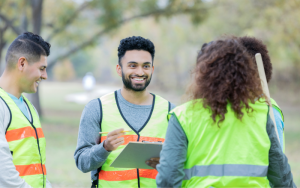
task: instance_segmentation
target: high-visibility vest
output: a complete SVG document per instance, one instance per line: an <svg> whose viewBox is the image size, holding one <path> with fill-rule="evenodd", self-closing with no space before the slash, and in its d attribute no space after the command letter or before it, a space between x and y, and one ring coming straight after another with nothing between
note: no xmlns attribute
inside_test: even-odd
<svg viewBox="0 0 300 188"><path fill-rule="evenodd" d="M274 99L270 98L271 103L274 108L279 112L282 118L283 123L284 121L284 117L283 113L281 109Z"/></svg>
<svg viewBox="0 0 300 188"><path fill-rule="evenodd" d="M151 111L146 123L137 131L127 132L124 136L124 143L115 150L111 152L106 161L101 168L98 177L98 187L137 187L156 187L156 183L155 179L158 172L154 169L144 169L122 168L114 168L109 166L120 153L125 146L131 141L138 142L146 141L155 142L164 142L168 123L167 116L169 111L170 105L168 101L157 95L153 95L153 102ZM120 109L117 99L117 90L100 98L99 102L102 107L102 114L101 131L105 132L109 132L119 128L124 128L124 130L134 130L123 115ZM101 143L105 140L107 136L101 136Z"/></svg>
<svg viewBox="0 0 300 188"><path fill-rule="evenodd" d="M271 103L273 108L274 108L280 113L283 123L284 121L284 117L283 113L281 109L274 99L270 98ZM283 130L283 134L282 132L283 136L282 134L283 138L283 146L282 149L283 147L283 152L285 152L285 141L284 128Z"/></svg>
<svg viewBox="0 0 300 188"><path fill-rule="evenodd" d="M266 129L268 110L268 106L263 102L257 102L254 104L248 103L255 110L248 114L245 109L241 110L244 114L242 120L239 120L232 109L230 104L227 105L227 112L225 115L225 120L218 125L211 118L212 113L210 107L204 108L203 106L202 99L188 102L173 109L168 116L174 115L182 127L187 137L188 143L186 161L184 167L185 176L182 183L182 187L201 187L205 188L214 187L269 187L269 182L267 178L267 174L269 162L269 151L271 144ZM220 118L216 118L217 123Z"/></svg>
<svg viewBox="0 0 300 188"><path fill-rule="evenodd" d="M7 106L9 110L11 115L11 119L5 134L13 159L13 163L18 171L21 178L25 180L25 182L34 188L39 188L46 187L46 170L45 163L46 159L45 148L45 140L40 121L38 116L34 108L30 102L27 98L23 96L24 101L27 105L32 118L30 122L19 108L6 92L2 89L0 89L0 96Z"/></svg>

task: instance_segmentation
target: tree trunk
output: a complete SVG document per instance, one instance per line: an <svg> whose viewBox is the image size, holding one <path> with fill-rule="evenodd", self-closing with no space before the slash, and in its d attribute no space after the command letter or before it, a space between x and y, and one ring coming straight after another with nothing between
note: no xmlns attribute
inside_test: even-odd
<svg viewBox="0 0 300 188"><path fill-rule="evenodd" d="M42 10L43 0L31 0L32 16L33 29L33 33L36 34L40 35L41 31L42 21Z"/></svg>
<svg viewBox="0 0 300 188"><path fill-rule="evenodd" d="M33 29L32 33L40 35L41 31L42 21L42 8L43 0L31 0L32 17ZM36 93L30 94L28 96L29 99L36 109L39 114L40 118L42 115L42 110L40 105L39 94L39 86Z"/></svg>
<svg viewBox="0 0 300 188"><path fill-rule="evenodd" d="M4 65L2 65L5 61L2 62L2 53L4 48L6 44L6 41L4 39L4 34L8 27L7 23L3 28L0 28L0 76L1 76L4 70L3 68L2 70L2 66L4 67Z"/></svg>

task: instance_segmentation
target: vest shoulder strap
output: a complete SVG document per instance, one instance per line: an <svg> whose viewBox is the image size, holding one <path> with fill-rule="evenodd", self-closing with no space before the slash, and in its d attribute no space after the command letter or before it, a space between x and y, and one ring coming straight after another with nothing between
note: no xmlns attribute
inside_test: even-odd
<svg viewBox="0 0 300 188"><path fill-rule="evenodd" d="M9 122L6 128L5 133L5 135L7 131L11 124L12 119L12 115L11 110L5 100L0 96L0 98L1 98L3 102L6 106L8 110L10 115L9 120Z"/></svg>

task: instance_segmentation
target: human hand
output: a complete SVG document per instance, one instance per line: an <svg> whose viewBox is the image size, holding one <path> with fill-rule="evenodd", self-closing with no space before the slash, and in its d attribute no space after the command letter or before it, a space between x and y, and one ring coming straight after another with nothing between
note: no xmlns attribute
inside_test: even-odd
<svg viewBox="0 0 300 188"><path fill-rule="evenodd" d="M110 152L111 151L116 150L118 147L119 146L123 144L124 142L124 137L120 137L124 135L125 135L124 130L123 128L119 128L121 129L117 129L108 133L107 136L106 140L104 141L103 146L106 150Z"/></svg>
<svg viewBox="0 0 300 188"><path fill-rule="evenodd" d="M156 165L160 163L159 162L160 158L158 157L154 158L150 158L152 159L146 161L146 164L151 167L155 169L156 169Z"/></svg>

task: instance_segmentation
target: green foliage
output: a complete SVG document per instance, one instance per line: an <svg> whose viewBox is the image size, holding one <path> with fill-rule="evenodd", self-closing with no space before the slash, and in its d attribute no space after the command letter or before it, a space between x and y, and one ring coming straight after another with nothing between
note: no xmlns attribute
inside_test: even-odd
<svg viewBox="0 0 300 188"><path fill-rule="evenodd" d="M94 72L91 70L94 70L96 66L96 63L91 59L89 54L87 52L83 51L82 52L76 53L76 54L72 56L71 61L75 70L76 74L77 77L81 78L88 72Z"/></svg>

